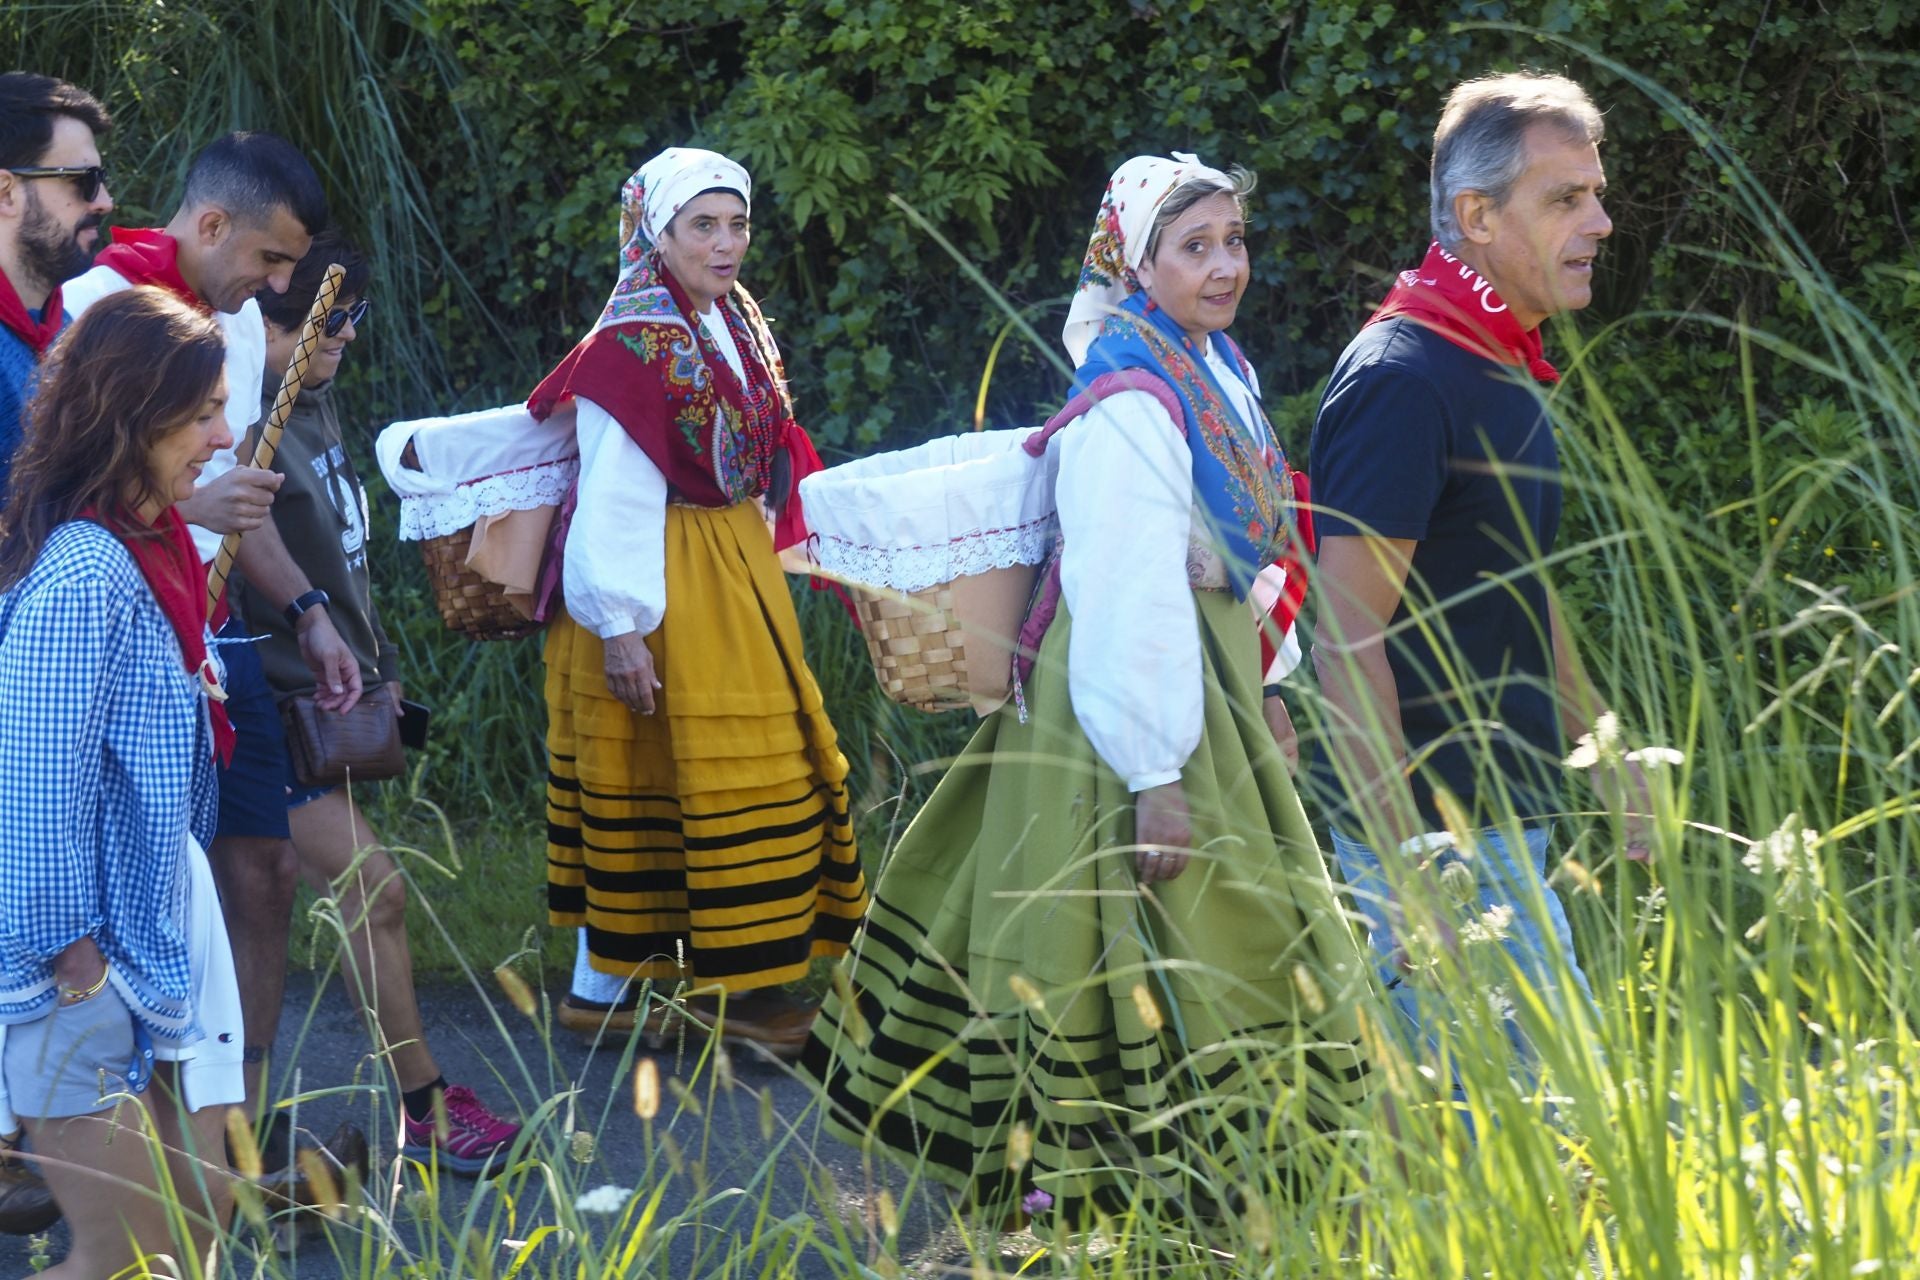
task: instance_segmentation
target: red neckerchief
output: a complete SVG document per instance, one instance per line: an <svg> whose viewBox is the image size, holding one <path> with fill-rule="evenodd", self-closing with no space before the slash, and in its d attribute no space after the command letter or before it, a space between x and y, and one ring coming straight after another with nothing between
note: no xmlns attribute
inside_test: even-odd
<svg viewBox="0 0 1920 1280"><path fill-rule="evenodd" d="M204 689L218 689L205 641L207 622L205 611L206 591L199 555L183 518L169 505L152 527L156 537L128 536L126 528L139 526L138 518L123 512L116 521L104 519L93 508L80 513L111 531L129 551L178 640L187 671L198 676ZM216 758L224 765L231 761L236 737L222 702L222 696L208 698Z"/></svg>
<svg viewBox="0 0 1920 1280"><path fill-rule="evenodd" d="M1554 384L1560 375L1543 354L1542 340L1537 330L1523 331L1504 301L1488 280L1434 241L1419 269L1401 272L1386 300L1366 323L1370 325L1403 314L1465 350L1498 363L1523 367L1540 383Z"/></svg>
<svg viewBox="0 0 1920 1280"><path fill-rule="evenodd" d="M165 289L203 313L210 313L212 309L187 283L180 273L177 260L178 244L174 238L161 229L133 229L116 227L111 230L111 243L96 255L94 264L109 266L134 285L154 285Z"/></svg>
<svg viewBox="0 0 1920 1280"><path fill-rule="evenodd" d="M10 280L0 271L0 324L17 335L41 358L62 329L63 317L61 289L57 286L51 291L41 311L41 320L34 321Z"/></svg>
<svg viewBox="0 0 1920 1280"><path fill-rule="evenodd" d="M111 244L96 255L94 264L109 266L134 286L149 285L163 288L203 314L212 314L212 309L185 281L178 268L178 242L162 229L116 228L111 229ZM230 616L227 596L224 590L215 605L211 626L217 632ZM216 723L224 723L224 712L216 706Z"/></svg>

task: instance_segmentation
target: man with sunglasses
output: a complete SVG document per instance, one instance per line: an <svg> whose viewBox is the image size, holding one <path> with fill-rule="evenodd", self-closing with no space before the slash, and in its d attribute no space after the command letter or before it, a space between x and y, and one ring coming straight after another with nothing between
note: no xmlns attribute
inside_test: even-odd
<svg viewBox="0 0 1920 1280"><path fill-rule="evenodd" d="M328 613L328 600L295 564L269 515L283 476L238 462L251 454L267 355L267 334L255 293L281 294L328 216L324 191L310 164L293 145L268 132L240 132L217 139L194 157L178 209L164 229L116 229L91 270L64 286L67 309L77 318L94 300L139 285L159 286L215 317L226 339L227 420L239 448L219 451L201 473L194 498L176 505L189 524L203 563L213 561L225 533L242 533L235 565L258 595L287 616L324 708L345 712L363 692L359 668ZM298 872L286 811L287 756L280 718L256 648L222 599L212 620L226 674L226 710L238 740L219 776L218 827L209 852L241 988L237 1033L208 1038L206 1056L229 1054L245 1068L249 1106L261 1098L268 1033L278 1025L286 956L285 921L291 910ZM269 1170L269 1189L300 1199L300 1179ZM353 1134L352 1150L330 1153L340 1165L364 1162L364 1140Z"/></svg>
<svg viewBox="0 0 1920 1280"><path fill-rule="evenodd" d="M20 441L25 409L42 357L68 321L60 283L89 266L103 216L113 208L97 144L111 126L105 108L87 92L57 79L28 72L0 74L0 493L4 493L12 457Z"/></svg>
<svg viewBox="0 0 1920 1280"><path fill-rule="evenodd" d="M0 495L4 495L13 456L22 438L25 411L46 352L68 322L60 282L89 265L103 216L113 208L97 144L112 123L102 104L84 90L53 77L18 71L0 74ZM0 1134L0 1232L24 1235L44 1231L61 1217L46 1183L19 1160L8 1157L12 1137Z"/></svg>

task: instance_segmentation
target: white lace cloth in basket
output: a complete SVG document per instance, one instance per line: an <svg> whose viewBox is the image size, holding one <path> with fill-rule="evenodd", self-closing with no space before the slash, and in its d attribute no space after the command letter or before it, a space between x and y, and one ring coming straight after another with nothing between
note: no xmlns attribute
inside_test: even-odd
<svg viewBox="0 0 1920 1280"><path fill-rule="evenodd" d="M846 580L912 593L991 569L1042 562L1051 548L1057 525L1054 498L1056 457L1033 458L1020 447L1031 431L1013 429L941 438L923 445L842 464L804 479L800 490L812 535L808 548L821 568Z"/></svg>
<svg viewBox="0 0 1920 1280"><path fill-rule="evenodd" d="M375 449L383 475L401 501L399 537L407 541L443 536L471 526L482 517L563 502L579 471L574 406L570 403L557 410L544 422L536 422L521 404L457 415L397 422L380 432ZM401 463L408 444L412 444L419 469Z"/></svg>

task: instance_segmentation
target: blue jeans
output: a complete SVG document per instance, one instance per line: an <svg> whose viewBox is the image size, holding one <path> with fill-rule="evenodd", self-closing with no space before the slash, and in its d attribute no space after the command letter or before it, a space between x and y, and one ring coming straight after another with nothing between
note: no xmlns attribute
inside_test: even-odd
<svg viewBox="0 0 1920 1280"><path fill-rule="evenodd" d="M1477 911L1463 904L1461 914L1470 916L1512 908L1500 945L1527 982L1542 995L1550 1012L1564 1011L1569 994L1591 1014L1591 988L1574 955L1571 932L1563 904L1545 878L1545 860L1551 826L1519 827L1525 854L1516 858L1508 830L1486 829L1476 834L1471 867L1478 900ZM1333 850L1358 911L1366 917L1381 986L1404 1016L1409 1031L1420 1040L1434 1041L1429 1021L1444 1011L1443 994L1408 982L1393 960L1398 944L1385 920L1384 904L1390 900L1389 883L1376 851L1333 830ZM1515 1019L1505 1020L1507 1034L1524 1063L1536 1057ZM1439 859L1441 866L1463 860L1451 849Z"/></svg>

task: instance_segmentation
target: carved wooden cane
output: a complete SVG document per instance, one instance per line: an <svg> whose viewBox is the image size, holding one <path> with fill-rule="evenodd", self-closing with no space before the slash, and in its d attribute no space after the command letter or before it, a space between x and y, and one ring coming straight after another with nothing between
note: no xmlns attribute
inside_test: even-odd
<svg viewBox="0 0 1920 1280"><path fill-rule="evenodd" d="M313 353L324 334L325 321L334 304L344 277L344 269L336 263L328 267L300 332L299 341L253 451L251 465L264 469L271 468L286 421L296 400ZM208 583L208 612L211 617L226 587L242 534L227 533L209 570ZM229 387L229 395L245 394L245 389Z"/></svg>

